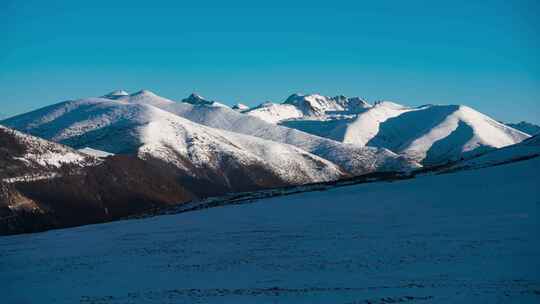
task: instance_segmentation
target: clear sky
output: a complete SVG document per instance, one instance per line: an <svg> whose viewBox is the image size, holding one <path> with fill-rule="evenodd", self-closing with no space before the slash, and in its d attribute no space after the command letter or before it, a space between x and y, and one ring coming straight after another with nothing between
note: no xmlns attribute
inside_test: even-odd
<svg viewBox="0 0 540 304"><path fill-rule="evenodd" d="M144 88L173 99L180 99L192 92L230 104L241 102L252 105L268 100L279 102L294 92L363 96L369 100L388 99L408 105L431 103L467 104L500 120L511 121L526 120L540 124L540 20L539 1L460 1L302 1L181 1L72 1L32 1L0 0L0 114L12 115L68 99L102 95L115 89L125 89L132 92Z"/></svg>

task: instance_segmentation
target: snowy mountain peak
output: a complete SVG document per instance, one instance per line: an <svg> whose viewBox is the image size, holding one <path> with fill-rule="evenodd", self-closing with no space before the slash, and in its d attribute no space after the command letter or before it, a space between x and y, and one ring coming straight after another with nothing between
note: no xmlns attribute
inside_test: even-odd
<svg viewBox="0 0 540 304"><path fill-rule="evenodd" d="M183 102L195 105L211 105L215 102L210 100L209 100L196 93L192 93L186 98L181 101Z"/></svg>
<svg viewBox="0 0 540 304"><path fill-rule="evenodd" d="M325 111L330 105L327 99L321 95L315 94L307 95L303 95L295 93L287 98L283 104L288 104L293 105L296 107L306 115L315 116L322 115Z"/></svg>
<svg viewBox="0 0 540 304"><path fill-rule="evenodd" d="M409 108L405 106L392 101L384 100L379 100L374 103L374 107L383 107L395 109L406 109Z"/></svg>
<svg viewBox="0 0 540 304"><path fill-rule="evenodd" d="M157 97L158 95L151 91L146 89L143 89L130 95L131 96L150 96L154 97L155 96Z"/></svg>
<svg viewBox="0 0 540 304"><path fill-rule="evenodd" d="M318 94L305 94L295 93L291 95L282 103L285 104L289 104L294 105L300 107L307 105L310 106L316 106L318 101L319 102L324 102L322 101L326 99L325 97Z"/></svg>
<svg viewBox="0 0 540 304"><path fill-rule="evenodd" d="M305 97L306 96L308 95L301 93L299 93L298 92L290 95L283 103L286 104L295 104L296 101Z"/></svg>
<svg viewBox="0 0 540 304"><path fill-rule="evenodd" d="M113 100L121 98L130 94L124 90L115 90L103 96L104 98L113 99Z"/></svg>
<svg viewBox="0 0 540 304"><path fill-rule="evenodd" d="M360 109L364 109L372 106L365 100L359 97L348 97L341 95L334 97L333 98L334 101L339 104L345 109L349 111L356 111Z"/></svg>
<svg viewBox="0 0 540 304"><path fill-rule="evenodd" d="M192 92L188 98L199 99L205 100L206 99L202 96L194 92L193 93Z"/></svg>
<svg viewBox="0 0 540 304"><path fill-rule="evenodd" d="M240 103L235 104L232 108L234 110L240 111L244 111L249 110L249 107L247 105Z"/></svg>
<svg viewBox="0 0 540 304"><path fill-rule="evenodd" d="M340 95L333 97L324 96L317 94L312 94L304 95L296 93L288 97L283 104L289 104L295 106L306 115L311 116L320 116L325 114L328 112L357 112L366 108L371 106L364 100L358 97L347 98L346 96Z"/></svg>
<svg viewBox="0 0 540 304"><path fill-rule="evenodd" d="M137 104L143 104L157 106L164 106L169 105L174 103L174 101L168 99L160 96L149 90L144 89L130 95L122 96L116 99L120 101Z"/></svg>
<svg viewBox="0 0 540 304"><path fill-rule="evenodd" d="M359 115L341 131L342 137L336 139L348 142L377 147L383 147L426 164L438 164L485 152L492 149L514 144L526 139L528 135L512 128L506 126L467 106L459 105L426 105L418 107L406 107L392 102L385 101L377 103L374 107Z"/></svg>

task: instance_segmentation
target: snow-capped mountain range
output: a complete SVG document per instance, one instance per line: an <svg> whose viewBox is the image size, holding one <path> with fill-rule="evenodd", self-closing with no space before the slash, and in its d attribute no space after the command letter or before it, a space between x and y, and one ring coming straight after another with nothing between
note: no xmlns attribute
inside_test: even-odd
<svg viewBox="0 0 540 304"><path fill-rule="evenodd" d="M225 183L234 176L228 176L238 170L244 173L243 179L263 180L266 175L283 180L283 184L299 184L336 179L345 176L339 167L328 161L290 145L271 142L263 139L211 128L197 124L148 104L98 98L92 98L59 104L48 108L44 112L34 113L9 120L7 124L11 126L21 123L31 128L23 128L29 133L79 149L87 147L97 150L117 154L127 154L136 155L143 159L158 159L174 166L190 175L213 175L222 177ZM135 95L137 102L141 95Z"/></svg>
<svg viewBox="0 0 540 304"><path fill-rule="evenodd" d="M195 94L179 102L162 97L146 89L132 94L121 90L98 97L66 101L1 121L0 134L0 211L8 221L0 223L0 233L32 231L112 220L147 210L228 193L332 181L373 172L411 172L424 166L465 159L443 169L449 171L490 166L539 156L538 139L494 120L466 106L425 105L418 107L407 107L387 101L370 104L360 98L334 97L294 94L281 104L267 103L251 109L239 105L233 109Z"/></svg>
<svg viewBox="0 0 540 304"><path fill-rule="evenodd" d="M88 148L113 154L131 153L155 156L180 166L180 162L170 150L165 157L165 149L156 143L164 144L192 162L219 168L220 155L228 155L235 159L251 159L269 166L273 172L287 172L277 168L282 164L296 163L299 172L294 178L290 176L284 179L305 182L319 176L315 181L328 180L344 174L358 175L375 171L407 171L423 165L435 165L472 157L493 149L515 144L529 137L530 135L499 122L469 107L461 105L425 105L417 107L408 107L387 101L370 104L362 98L356 97L293 94L280 104L266 103L251 109L239 104L232 109L220 103L193 94L179 102L162 97L148 90L144 90L131 94L120 89L98 98L84 98L60 103L2 121L6 126L79 149ZM304 161L306 155L330 168L322 174ZM278 157L269 160L268 151L295 151L286 154L287 161ZM212 135L201 141L200 133ZM197 153L186 153L191 149ZM207 145L216 147L208 150Z"/></svg>
<svg viewBox="0 0 540 304"><path fill-rule="evenodd" d="M246 112L263 120L341 142L364 146L384 148L426 165L438 164L478 155L486 151L517 143L529 137L530 135L503 124L469 107L461 105L425 105L417 107L408 107L387 101L381 101L371 105L360 98L348 98L343 96L329 97L318 95L306 95L294 94L281 104L267 103Z"/></svg>
<svg viewBox="0 0 540 304"><path fill-rule="evenodd" d="M174 155L189 159L201 165L220 161L222 155L229 154L235 159L251 159L270 167L272 172L277 172L288 181L296 180L300 182L330 180L345 174L357 175L377 171L407 171L419 167L417 163L408 160L388 150L338 142L289 128L266 122L253 116L240 113L227 107L201 102L175 102L144 90L130 95L120 94L114 92L105 96L114 96L114 98L89 98L64 102L11 118L2 122L12 128L79 149L87 147L115 154L131 153L154 154L161 159L165 159L163 148L157 149L156 142L165 143L177 151L181 150L179 154L169 153L169 160L179 165L181 160L172 160ZM198 150L197 153L185 154L187 150L181 147ZM210 141L215 148L204 148ZM199 137L199 133L211 134L207 137ZM218 169L219 165L216 163L210 166ZM175 132L180 129L188 135ZM193 94L189 99L193 101L195 98ZM145 144L152 142L152 148ZM212 153L221 156L215 158Z"/></svg>

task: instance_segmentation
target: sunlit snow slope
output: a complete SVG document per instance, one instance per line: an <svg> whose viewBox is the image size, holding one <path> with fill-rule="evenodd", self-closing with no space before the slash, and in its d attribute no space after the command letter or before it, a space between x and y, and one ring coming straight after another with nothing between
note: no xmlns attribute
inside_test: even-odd
<svg viewBox="0 0 540 304"><path fill-rule="evenodd" d="M175 102L171 101L161 102L162 98L154 94L144 94L137 98L124 98L132 103L156 105L160 108L171 113L178 115L194 122L214 128L257 137L264 139L295 146L310 153L314 154L336 164L350 173L356 175L377 171L408 171L419 167L419 164L413 161L407 160L384 148L363 147L355 144L345 144L289 128L270 123L249 115L244 115L228 108L202 102ZM192 94L188 100L195 99Z"/></svg>
<svg viewBox="0 0 540 304"><path fill-rule="evenodd" d="M397 153L404 154L411 158L428 164L441 163L481 153L494 148L499 148L517 143L530 136L498 122L485 115L465 106L450 105L446 106L438 105L431 105L414 108L403 108L400 114L395 116L396 104L382 103L359 115L357 119L348 127L343 140L349 142L355 142L358 134L366 134L365 130L372 130L370 135L358 138L369 146L385 147ZM377 116L384 111L382 118Z"/></svg>
<svg viewBox="0 0 540 304"><path fill-rule="evenodd" d="M266 104L246 112L267 121L338 141L363 146L385 148L411 159L429 165L444 163L474 156L487 151L517 143L530 136L529 135L497 121L469 107L460 105L426 105L418 107L407 107L388 101L379 102L372 106L358 98L335 97L331 98L314 94L312 95L292 95L282 104Z"/></svg>
<svg viewBox="0 0 540 304"><path fill-rule="evenodd" d="M20 130L55 141L59 141L78 148L89 147L111 153L124 153L134 150L140 143L136 138L141 137L138 126L152 119L145 116L140 109L144 106L151 106L179 116L178 120L186 125L186 119L195 123L188 126L186 130L192 127L199 128L203 125L213 128L213 133L225 132L234 138L249 138L258 142L265 140L275 142L276 148L266 144L270 149L281 149L286 143L304 151L295 150L303 155L313 154L338 166L348 173L356 175L377 171L409 171L420 166L416 162L408 160L386 149L359 146L354 144L345 144L289 128L269 123L252 116L243 114L229 108L206 102L199 96L193 95L188 98L189 102L175 102L145 90L129 95L122 92L114 92L104 96L108 98L91 98L61 103L6 120L5 124ZM111 132L131 133L114 142L106 139L115 135ZM283 160L278 157L274 160L264 159L268 162L277 162ZM233 136L231 132L239 134Z"/></svg>
<svg viewBox="0 0 540 304"><path fill-rule="evenodd" d="M345 176L341 169L333 163L293 146L269 141L251 136L211 128L198 124L154 106L173 103L163 98L152 98L150 103L145 97L152 93L142 91L126 101L122 96L116 100L101 98L91 98L61 103L7 120L6 124L34 135L65 144L78 149L89 148L116 154L136 154L145 159L157 159L173 165L187 174L202 175L209 179L218 179L225 184L237 183L240 176L262 186L294 184L332 180ZM143 98L146 102L138 102Z"/></svg>

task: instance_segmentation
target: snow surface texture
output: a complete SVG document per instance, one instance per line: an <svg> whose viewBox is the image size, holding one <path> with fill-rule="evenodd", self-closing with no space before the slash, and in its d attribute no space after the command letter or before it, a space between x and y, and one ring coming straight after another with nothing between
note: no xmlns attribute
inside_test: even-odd
<svg viewBox="0 0 540 304"><path fill-rule="evenodd" d="M416 163L405 159L388 150L341 143L263 121L249 115L245 115L226 107L212 106L202 102L194 102L203 97L191 95L192 102L176 102L160 97L149 91L141 91L128 96L124 95L113 100L102 98L91 98L57 104L4 121L8 125L22 131L80 148L88 147L116 154L132 151L139 146L142 134L140 126L158 116L147 117L149 106L158 108L197 123L188 127L201 127L199 124L219 129L260 138L282 144L292 145L304 151L301 155L313 154L334 164L355 175L377 171L409 171L420 166ZM126 136L116 138L119 142L107 140L116 133L121 133Z"/></svg>
<svg viewBox="0 0 540 304"><path fill-rule="evenodd" d="M540 290L540 215L538 205L540 193L537 183L540 177L540 158L495 167L424 177L391 183L379 182L262 200L251 204L224 207L146 219L126 221L0 238L0 279L3 303L352 303L538 303Z"/></svg>
<svg viewBox="0 0 540 304"><path fill-rule="evenodd" d="M494 120L466 106L454 105L426 105L418 107L407 107L388 101L379 102L372 106L359 98L348 98L343 96L327 97L315 94L309 95L294 94L282 104L264 104L247 112L247 113L272 123L276 123L341 142L374 147L386 148L407 158L429 165L440 164L480 154L489 150L515 144L530 136L529 135Z"/></svg>
<svg viewBox="0 0 540 304"><path fill-rule="evenodd" d="M157 158L193 174L192 167L215 171L218 175L238 167L262 167L287 183L294 184L333 180L345 176L340 167L331 162L293 146L274 142L246 135L211 128L197 124L179 116L160 109L154 105L176 104L174 102L158 97L147 90L133 95L133 100L121 98L117 100L93 98L62 103L17 117L7 123L29 133L77 148L89 148L115 154L127 153L139 155L142 159ZM207 107L221 109L221 107Z"/></svg>

